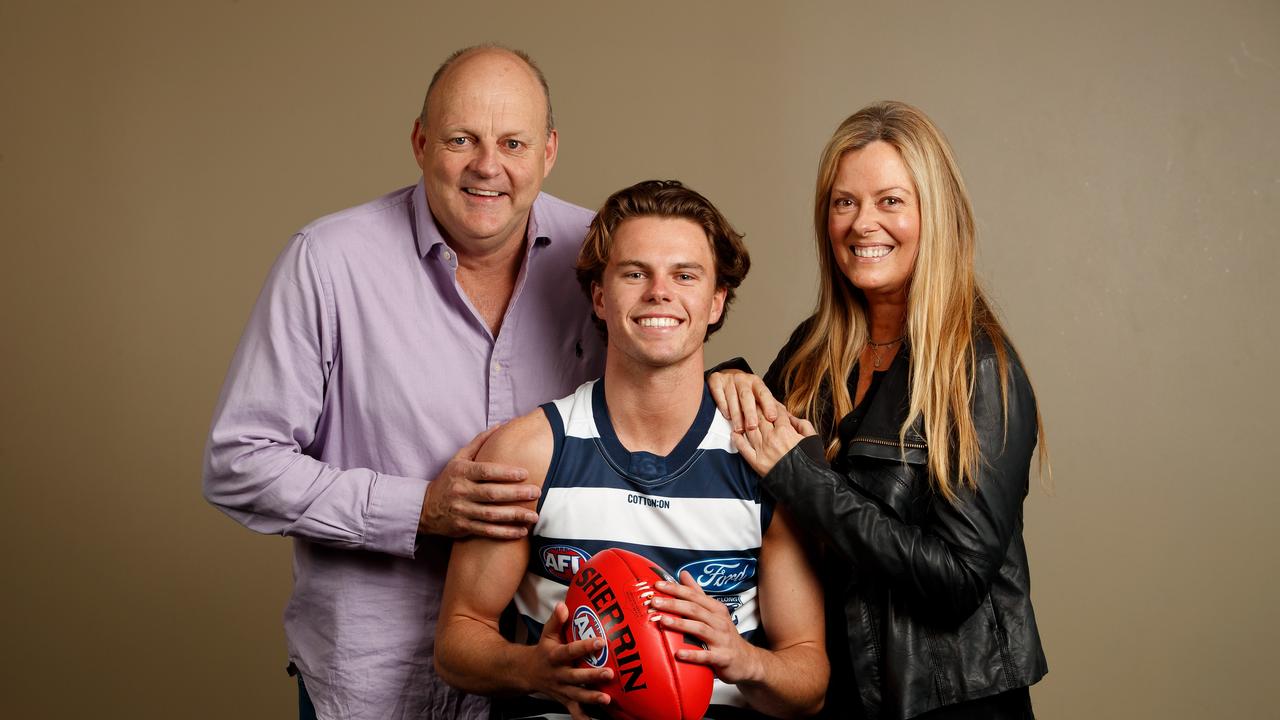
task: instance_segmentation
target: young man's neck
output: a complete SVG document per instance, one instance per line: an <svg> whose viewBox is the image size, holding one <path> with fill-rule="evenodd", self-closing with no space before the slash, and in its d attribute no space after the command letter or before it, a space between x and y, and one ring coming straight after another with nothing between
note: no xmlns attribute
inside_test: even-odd
<svg viewBox="0 0 1280 720"><path fill-rule="evenodd" d="M644 451L660 456L668 455L686 434L698 413L704 394L704 355L700 350L676 365L658 368L639 365L626 359L617 359L618 353L610 353L606 361L605 392L610 419L621 443L629 452Z"/></svg>

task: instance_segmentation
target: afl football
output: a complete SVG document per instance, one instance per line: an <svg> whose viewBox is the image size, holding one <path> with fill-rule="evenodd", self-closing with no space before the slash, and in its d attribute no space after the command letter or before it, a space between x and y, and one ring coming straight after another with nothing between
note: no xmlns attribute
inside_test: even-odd
<svg viewBox="0 0 1280 720"><path fill-rule="evenodd" d="M573 576L565 600L570 615L563 629L565 643L598 637L605 638L605 648L579 662L581 667L609 668L614 672L611 681L594 686L611 697L606 711L620 720L697 720L703 717L710 703L714 675L709 667L677 660L674 653L679 649L706 649L697 638L664 628L652 619L651 598L657 593L653 586L659 580L675 581L657 564L637 554L616 548L599 552Z"/></svg>

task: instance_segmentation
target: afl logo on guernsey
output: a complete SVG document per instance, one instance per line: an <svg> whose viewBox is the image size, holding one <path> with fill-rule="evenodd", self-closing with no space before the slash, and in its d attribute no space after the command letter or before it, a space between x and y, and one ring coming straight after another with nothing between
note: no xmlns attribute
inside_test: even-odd
<svg viewBox="0 0 1280 720"><path fill-rule="evenodd" d="M579 568L591 558L590 554L579 548L566 545L552 545L544 548L541 555L543 566L552 577L567 582L578 572Z"/></svg>
<svg viewBox="0 0 1280 720"><path fill-rule="evenodd" d="M572 619L573 633L572 641L597 638L605 638L603 624L589 606L584 605L577 607ZM608 656L608 645L607 641L595 656L584 658L588 664L597 668L603 666Z"/></svg>
<svg viewBox="0 0 1280 720"><path fill-rule="evenodd" d="M677 573L688 571L703 590L708 593L727 593L734 592L755 576L757 563L756 559L741 557L739 558L720 558L698 561L684 565Z"/></svg>

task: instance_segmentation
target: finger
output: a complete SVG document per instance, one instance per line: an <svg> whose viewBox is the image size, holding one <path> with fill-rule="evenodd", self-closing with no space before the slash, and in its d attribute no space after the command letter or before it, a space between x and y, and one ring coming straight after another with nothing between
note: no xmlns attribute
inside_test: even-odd
<svg viewBox="0 0 1280 720"><path fill-rule="evenodd" d="M705 623L676 615L664 614L659 617L660 624L666 629L695 637L708 645L714 644L715 633L712 627Z"/></svg>
<svg viewBox="0 0 1280 720"><path fill-rule="evenodd" d="M756 454L750 435L742 433L734 433L732 436L732 442L737 450L750 465L753 462ZM752 433L758 438L759 432Z"/></svg>
<svg viewBox="0 0 1280 720"><path fill-rule="evenodd" d="M478 434L465 446L456 453L454 457L470 460L474 459L479 450L491 435L498 430L501 425L495 425L490 427Z"/></svg>
<svg viewBox="0 0 1280 720"><path fill-rule="evenodd" d="M725 397L724 384L725 386L725 376L721 373L717 372L711 374L707 380L708 389L718 410L727 420L731 419Z"/></svg>
<svg viewBox="0 0 1280 720"><path fill-rule="evenodd" d="M568 617L568 610L565 602L558 602L555 606L548 620L544 625L541 635L542 639L554 639L559 642L561 636L561 631L564 623Z"/></svg>
<svg viewBox="0 0 1280 720"><path fill-rule="evenodd" d="M757 379L755 385L755 395L756 401L766 420L773 422L779 417L779 404L775 399L763 380Z"/></svg>
<svg viewBox="0 0 1280 720"><path fill-rule="evenodd" d="M610 700L609 696L602 691L570 685L563 685L556 688L554 691L571 702L581 704L592 704L607 705Z"/></svg>
<svg viewBox="0 0 1280 720"><path fill-rule="evenodd" d="M466 500L460 500L454 506L455 512L463 518L482 524L524 526L531 525L537 521L537 514L533 511L519 505L483 504L473 502Z"/></svg>
<svg viewBox="0 0 1280 720"><path fill-rule="evenodd" d="M758 450L764 447L764 443L763 428L769 428L773 427L769 423L765 423L753 430L745 433L744 434L751 443L753 447Z"/></svg>
<svg viewBox="0 0 1280 720"><path fill-rule="evenodd" d="M596 668L592 667L586 668L571 667L562 669L556 673L556 679L564 685L579 686L592 685L603 682L607 682L612 676L612 671L608 668Z"/></svg>
<svg viewBox="0 0 1280 720"><path fill-rule="evenodd" d="M735 433L743 431L743 417L738 395L735 390L727 390L724 395L726 404L728 407L728 417Z"/></svg>
<svg viewBox="0 0 1280 720"><path fill-rule="evenodd" d="M461 465L461 469L465 477L476 482L521 482L528 478L528 471L521 467L491 462L467 462Z"/></svg>
<svg viewBox="0 0 1280 720"><path fill-rule="evenodd" d="M473 482L467 484L461 489L465 496L476 502L483 503L525 503L539 498L541 494L541 488L536 485L526 483L516 484L501 482Z"/></svg>
<svg viewBox="0 0 1280 720"><path fill-rule="evenodd" d="M605 646L604 641L599 638L588 638L562 644L550 653L549 658L553 663L568 666L579 660L599 653Z"/></svg>
<svg viewBox="0 0 1280 720"><path fill-rule="evenodd" d="M742 410L743 420L743 427L748 431L756 428L759 424L759 420L757 412L756 400L751 385L749 384L739 386L737 390L738 394L738 401Z"/></svg>
<svg viewBox="0 0 1280 720"><path fill-rule="evenodd" d="M800 425L795 429L803 435L808 436L817 435L816 429L812 423L806 419L797 419Z"/></svg>
<svg viewBox="0 0 1280 720"><path fill-rule="evenodd" d="M728 663L718 654L709 650L700 650L678 649L675 655L678 660L689 663L707 665L713 667L724 667Z"/></svg>

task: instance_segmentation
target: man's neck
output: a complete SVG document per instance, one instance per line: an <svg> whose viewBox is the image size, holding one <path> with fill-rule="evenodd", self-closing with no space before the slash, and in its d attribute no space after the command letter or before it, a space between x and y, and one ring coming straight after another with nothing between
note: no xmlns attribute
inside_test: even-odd
<svg viewBox="0 0 1280 720"><path fill-rule="evenodd" d="M459 284L493 335L497 336L515 288L526 249L525 224L518 233L504 242L491 247L473 248L460 243L448 242L458 258L457 279Z"/></svg>
<svg viewBox="0 0 1280 720"><path fill-rule="evenodd" d="M619 353L611 352L607 360L604 381L610 419L620 442L630 452L644 451L660 456L667 456L686 434L698 413L704 394L703 355L700 351L676 365L659 368L638 365L629 361L616 359Z"/></svg>

